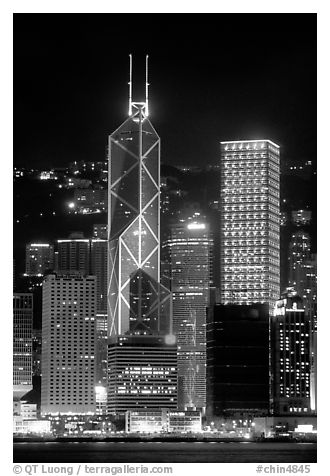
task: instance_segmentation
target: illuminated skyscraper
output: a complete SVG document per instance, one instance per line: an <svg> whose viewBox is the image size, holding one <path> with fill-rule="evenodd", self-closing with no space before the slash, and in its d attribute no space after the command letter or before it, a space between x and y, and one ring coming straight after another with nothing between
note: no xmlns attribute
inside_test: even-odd
<svg viewBox="0 0 330 476"><path fill-rule="evenodd" d="M146 102L132 102L132 82L130 78L129 118L114 132L109 137L109 176L108 239L109 243L108 274L108 336L114 336L128 333L137 334L166 334L171 332L170 307L170 292L160 282L159 212L160 208L160 139L148 118L148 80L146 77Z"/></svg>
<svg viewBox="0 0 330 476"><path fill-rule="evenodd" d="M210 271L212 242L210 238L209 227L204 218L198 213L188 218L182 218L176 223L171 225L171 236L166 244L169 256L171 283L171 290L173 294L173 329L177 338L178 352L178 405L181 410L189 407L206 408L206 313L210 298Z"/></svg>
<svg viewBox="0 0 330 476"><path fill-rule="evenodd" d="M130 55L129 108L129 118L114 132L109 136L109 156L108 239L109 243L108 268L108 411L121 411L134 407L149 408L166 404L176 406L177 402L177 374L175 338L172 334L171 303L171 293L160 281L160 139L148 118L148 99L147 56L146 61L146 102L132 102L132 59Z"/></svg>
<svg viewBox="0 0 330 476"><path fill-rule="evenodd" d="M310 321L304 310L302 300L295 292L292 293L288 292L283 298L276 303L275 316L271 318L273 384L274 410L275 414L282 414L307 413L311 411L311 404L315 404L311 401L311 329Z"/></svg>
<svg viewBox="0 0 330 476"><path fill-rule="evenodd" d="M42 342L42 361L41 414L61 413L90 414L95 413L95 376L96 296L96 276L58 276L51 274L45 277L43 284Z"/></svg>
<svg viewBox="0 0 330 476"><path fill-rule="evenodd" d="M25 394L32 390L32 337L33 315L33 295L29 293L15 293L13 297L13 310L14 314L13 319L13 383L14 399L18 400Z"/></svg>
<svg viewBox="0 0 330 476"><path fill-rule="evenodd" d="M317 286L316 282L317 278L316 268L317 270L316 254L311 254L311 244L310 235L303 231L299 231L292 234L291 240L289 246L289 286L294 288L297 293L303 300L304 308L312 323L312 328L316 331L316 304Z"/></svg>
<svg viewBox="0 0 330 476"><path fill-rule="evenodd" d="M269 303L271 314L280 293L280 207L279 203L280 153L279 146L269 140L243 140L237 141L221 142L221 186L220 203L221 235L221 259L220 268L221 290L221 302L225 304L232 303L236 304Z"/></svg>
<svg viewBox="0 0 330 476"><path fill-rule="evenodd" d="M316 410L316 389L317 371L316 367L317 355L316 346L317 348L317 265L316 254L311 254L311 244L310 235L303 231L299 231L292 234L291 240L289 246L289 285L292 286L302 300L302 305L311 328L310 344L311 348L311 410Z"/></svg>

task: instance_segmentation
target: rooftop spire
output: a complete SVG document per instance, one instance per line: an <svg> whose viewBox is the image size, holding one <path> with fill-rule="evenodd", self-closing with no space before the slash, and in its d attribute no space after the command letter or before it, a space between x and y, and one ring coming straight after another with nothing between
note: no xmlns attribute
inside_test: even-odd
<svg viewBox="0 0 330 476"><path fill-rule="evenodd" d="M133 112L133 108L141 107L144 108L145 117L149 115L148 96L148 89L150 84L148 81L148 60L149 56L147 55L146 54L145 61L145 101L143 102L137 102L132 100L132 54L129 54L129 80L128 84L129 88L129 108L128 112L129 116L131 116Z"/></svg>

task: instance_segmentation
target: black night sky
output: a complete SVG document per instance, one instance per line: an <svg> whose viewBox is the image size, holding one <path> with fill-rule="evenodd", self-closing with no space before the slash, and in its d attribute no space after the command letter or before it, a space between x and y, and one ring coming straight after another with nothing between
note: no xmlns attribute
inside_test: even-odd
<svg viewBox="0 0 330 476"><path fill-rule="evenodd" d="M127 116L128 90L128 54L133 53L135 92L143 82L144 54L150 55L150 117L162 140L162 162L170 164L195 164L216 163L219 156L219 140L267 138L276 141L282 148L282 158L316 161L316 14L14 14L14 165L45 167L65 166L71 160L103 160L106 156L107 137ZM134 94L135 101L143 99Z"/></svg>

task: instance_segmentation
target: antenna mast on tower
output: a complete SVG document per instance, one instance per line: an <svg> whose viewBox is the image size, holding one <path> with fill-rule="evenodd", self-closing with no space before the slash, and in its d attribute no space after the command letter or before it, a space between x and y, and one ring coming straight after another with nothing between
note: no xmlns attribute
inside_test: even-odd
<svg viewBox="0 0 330 476"><path fill-rule="evenodd" d="M148 81L148 60L149 56L147 55L146 54L145 61L145 101L143 102L137 102L132 100L132 54L129 54L129 80L128 84L129 88L129 109L128 113L130 117L131 116L133 111L133 107L141 106L145 108L144 109L145 116L149 116L148 94L148 89L150 84Z"/></svg>

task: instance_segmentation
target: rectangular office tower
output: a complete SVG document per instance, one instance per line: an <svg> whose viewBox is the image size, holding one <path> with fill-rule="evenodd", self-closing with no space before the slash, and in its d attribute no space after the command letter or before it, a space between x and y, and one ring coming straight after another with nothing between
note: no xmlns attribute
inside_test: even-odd
<svg viewBox="0 0 330 476"><path fill-rule="evenodd" d="M268 303L270 307L270 314L274 312L275 303L280 294L280 152L279 146L269 140L243 140L237 141L221 142L221 177L220 188L221 258L220 269L221 291L221 303L226 304L230 303L239 304Z"/></svg>
<svg viewBox="0 0 330 476"><path fill-rule="evenodd" d="M205 410L206 404L206 314L210 299L210 271L212 243L209 231L209 226L198 212L197 214L181 219L171 225L171 235L166 244L168 251L170 267L171 289L173 296L173 329L177 338L178 354L178 407L182 410L193 407Z"/></svg>
<svg viewBox="0 0 330 476"><path fill-rule="evenodd" d="M275 315L271 321L272 353L274 415L293 414L305 414L315 409L313 399L311 381L311 321L304 308L302 299L293 292L288 291L276 304Z"/></svg>
<svg viewBox="0 0 330 476"><path fill-rule="evenodd" d="M175 341L171 336L127 335L110 338L108 344L108 413L122 412L134 409L150 409L171 408L176 409L177 405L177 349Z"/></svg>
<svg viewBox="0 0 330 476"><path fill-rule="evenodd" d="M18 400L31 390L32 390L32 338L33 316L33 295L30 293L14 293L13 300L13 384L14 400Z"/></svg>
<svg viewBox="0 0 330 476"><path fill-rule="evenodd" d="M227 417L249 417L266 415L269 407L270 388L269 345L269 310L267 304L254 304L252 305L216 305L210 310L207 320L207 414L212 415Z"/></svg>
<svg viewBox="0 0 330 476"><path fill-rule="evenodd" d="M94 392L95 378L95 344L96 288L96 276L58 276L52 274L45 277L43 285L42 336L42 362L41 411L42 415L59 413L64 414L95 414L95 396Z"/></svg>

